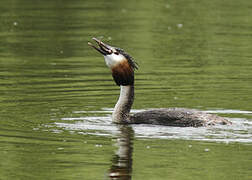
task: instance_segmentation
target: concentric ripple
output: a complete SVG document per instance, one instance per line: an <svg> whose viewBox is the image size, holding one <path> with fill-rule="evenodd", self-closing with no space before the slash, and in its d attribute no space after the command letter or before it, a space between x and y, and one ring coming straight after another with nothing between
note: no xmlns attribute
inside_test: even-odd
<svg viewBox="0 0 252 180"><path fill-rule="evenodd" d="M197 128L191 127L174 127L154 125L148 125L144 124L138 125L132 125L135 132L135 136L139 138L148 138L171 139L177 139L194 140L207 141L222 142L227 143L231 142L252 143L252 121L248 119L242 118L228 118L233 124L229 126L221 125L212 126L208 127L201 127ZM112 136L118 133L117 131L118 129L116 125L112 123L111 118L111 113L113 109L105 108L99 111L75 111L75 113L83 116L75 117L66 117L61 119L61 122L56 122L55 124L58 128L62 128L70 131L74 131L81 134L89 134L107 136ZM213 113L238 114L252 114L252 111L226 110L209 110L206 112ZM143 110L133 110L132 113L138 112ZM100 113L104 116L99 116ZM90 116L92 114L95 116Z"/></svg>

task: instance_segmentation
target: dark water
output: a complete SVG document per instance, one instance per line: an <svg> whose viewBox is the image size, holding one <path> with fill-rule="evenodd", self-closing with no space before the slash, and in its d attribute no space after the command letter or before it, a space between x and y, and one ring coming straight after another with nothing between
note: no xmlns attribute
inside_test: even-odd
<svg viewBox="0 0 252 180"><path fill-rule="evenodd" d="M110 1L100 0L86 1L46 0L42 1L20 0L2 0L0 8L0 180L13 179L108 179L112 178L131 179L239 179L243 180L252 179L252 62L252 1L248 0L201 1L191 0L166 1L162 0L152 1ZM123 48L133 56L141 67L136 73L136 98L132 112L150 108L171 107L182 107L199 109L227 117L234 123L231 127L219 126L207 128L183 128L143 125L128 127L112 125L110 116L119 93L119 88L115 85L102 57L86 44L93 37L97 37L110 44Z"/></svg>

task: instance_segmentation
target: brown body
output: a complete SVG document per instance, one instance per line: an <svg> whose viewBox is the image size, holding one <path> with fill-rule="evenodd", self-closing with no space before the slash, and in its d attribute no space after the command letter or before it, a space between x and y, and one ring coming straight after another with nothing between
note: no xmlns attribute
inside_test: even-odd
<svg viewBox="0 0 252 180"><path fill-rule="evenodd" d="M155 109L143 111L130 116L130 122L134 124L149 124L164 125L169 126L190 127L194 127L207 126L219 124L220 125L228 125L232 124L231 122L222 117L218 116L214 114L210 114L200 111L191 109L181 108L163 108L159 109Z"/></svg>

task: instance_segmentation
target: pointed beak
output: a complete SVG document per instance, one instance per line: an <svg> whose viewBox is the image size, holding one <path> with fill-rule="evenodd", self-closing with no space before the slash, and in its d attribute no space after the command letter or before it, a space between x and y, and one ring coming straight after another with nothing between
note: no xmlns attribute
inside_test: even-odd
<svg viewBox="0 0 252 180"><path fill-rule="evenodd" d="M96 46L89 42L88 41L88 45L92 47L105 56L109 54L112 54L113 51L111 46L110 46L95 38L91 38L98 44L98 47L96 47Z"/></svg>

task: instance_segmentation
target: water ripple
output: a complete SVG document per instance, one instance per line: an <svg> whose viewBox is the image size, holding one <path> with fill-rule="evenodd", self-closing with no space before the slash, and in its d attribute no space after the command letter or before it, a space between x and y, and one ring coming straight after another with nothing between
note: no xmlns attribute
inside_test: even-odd
<svg viewBox="0 0 252 180"><path fill-rule="evenodd" d="M252 143L252 121L248 119L242 118L228 118L233 124L229 126L221 125L212 126L208 127L174 127L155 125L149 125L145 124L137 125L132 125L135 132L135 136L138 138L147 138L170 139L177 139L192 140L209 141L229 143L229 142ZM112 108L104 108L99 111L74 111L73 114L84 115L77 117L65 117L61 119L61 122L56 122L55 124L57 128L62 128L69 131L74 131L80 134L89 134L105 136L115 136L118 132L117 127L112 123L111 116ZM251 114L251 111L229 110L208 110L207 112L215 113L236 114ZM133 113L138 112L143 110L132 110Z"/></svg>

